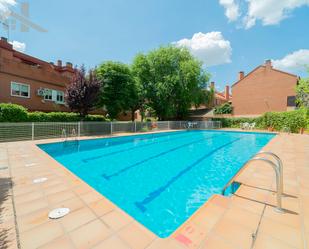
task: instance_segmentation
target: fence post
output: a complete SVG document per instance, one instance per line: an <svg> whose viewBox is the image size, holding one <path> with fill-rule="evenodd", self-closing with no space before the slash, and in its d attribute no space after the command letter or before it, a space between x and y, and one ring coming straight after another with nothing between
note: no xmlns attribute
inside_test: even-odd
<svg viewBox="0 0 309 249"><path fill-rule="evenodd" d="M32 140L34 140L34 122L32 122Z"/></svg>
<svg viewBox="0 0 309 249"><path fill-rule="evenodd" d="M78 137L80 137L81 131L81 122L78 122Z"/></svg>
<svg viewBox="0 0 309 249"><path fill-rule="evenodd" d="M168 130L170 130L170 121L166 121L168 122Z"/></svg>
<svg viewBox="0 0 309 249"><path fill-rule="evenodd" d="M134 131L136 134L136 121L134 121Z"/></svg>
<svg viewBox="0 0 309 249"><path fill-rule="evenodd" d="M113 133L113 122L111 120L110 124L111 136Z"/></svg>

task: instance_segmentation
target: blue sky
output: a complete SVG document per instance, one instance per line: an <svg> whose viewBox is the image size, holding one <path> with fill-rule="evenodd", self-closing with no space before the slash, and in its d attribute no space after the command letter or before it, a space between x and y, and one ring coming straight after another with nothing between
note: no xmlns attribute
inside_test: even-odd
<svg viewBox="0 0 309 249"><path fill-rule="evenodd" d="M34 30L27 32L20 32L18 23L15 30L10 30L10 40L25 43L25 52L42 59L49 61L60 59L79 65L83 63L89 68L108 60L113 60L130 63L137 52L146 52L157 47L174 42L179 46L186 46L190 48L193 54L203 61L205 67L212 75L212 79L220 90L227 84L231 84L236 81L238 70L248 72L268 59L273 59L276 67L305 76L302 64L309 64L309 34L308 30L309 16L309 0L284 0L280 1L268 0L129 0L90 0L85 2L73 0L55 0L51 1L43 0L28 0L31 20L48 30L45 34ZM21 1L17 0L17 4L9 8L16 12L20 12ZM1 27L0 32L1 36L6 36L6 31ZM3 3L15 0L0 0L0 10Z"/></svg>

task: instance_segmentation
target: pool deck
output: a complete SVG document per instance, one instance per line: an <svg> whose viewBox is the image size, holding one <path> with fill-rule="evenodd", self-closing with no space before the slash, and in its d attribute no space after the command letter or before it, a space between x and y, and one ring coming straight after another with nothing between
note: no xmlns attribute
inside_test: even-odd
<svg viewBox="0 0 309 249"><path fill-rule="evenodd" d="M260 162L255 162L241 173L237 179L242 185L232 197L214 196L209 200L188 220L169 237L165 239L159 238L77 177L37 147L36 143L42 143L60 141L60 139L4 143L0 143L0 248L54 248L63 249L70 248L139 249L184 249L188 248L225 249L253 248L258 249L281 249L290 248L305 249L309 248L309 135L280 134L263 148L279 155L284 165L284 192L283 203L284 213L277 213L274 208L276 203L274 171L268 166ZM49 220L48 215L49 211L58 207L68 207L72 211L66 216L57 220ZM49 178L46 182L34 184L32 180L43 177Z"/></svg>

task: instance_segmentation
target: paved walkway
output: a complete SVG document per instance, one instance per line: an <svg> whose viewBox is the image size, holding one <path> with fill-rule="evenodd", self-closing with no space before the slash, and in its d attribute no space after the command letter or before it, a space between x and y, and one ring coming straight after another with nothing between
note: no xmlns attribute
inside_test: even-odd
<svg viewBox="0 0 309 249"><path fill-rule="evenodd" d="M283 199L283 207L286 212L282 214L275 211L274 207L276 203L274 172L269 166L259 162L254 163L243 172L237 179L242 185L233 197L214 196L207 202L186 222L173 234L168 239L160 239L112 203L35 146L35 142L30 141L26 142L0 143L0 248L56 248L63 249L67 248L144 249L175 249L198 248L216 249L225 248L231 249L248 248L278 249L291 248L307 249L309 241L309 135L278 135L263 149L275 152L282 158L284 165L284 191L286 195ZM59 220L48 220L48 212L57 207L68 207L72 210L70 214ZM44 177L49 178L45 183L33 184L33 179Z"/></svg>

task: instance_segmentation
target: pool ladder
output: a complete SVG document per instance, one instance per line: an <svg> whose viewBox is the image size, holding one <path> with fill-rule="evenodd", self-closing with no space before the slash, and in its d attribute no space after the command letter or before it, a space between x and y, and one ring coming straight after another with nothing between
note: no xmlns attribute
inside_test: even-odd
<svg viewBox="0 0 309 249"><path fill-rule="evenodd" d="M252 162L257 161L261 161L266 163L271 166L274 170L276 175L276 190L277 194L276 198L277 200L277 204L276 211L280 212L284 212L282 208L283 183L283 164L281 159L277 155L272 152L268 151L262 151L258 153L254 156L254 157L244 164L229 181L224 187L222 190L222 195L224 195L226 190L235 180L246 167ZM265 157L262 156L269 156L276 160L275 161L275 162Z"/></svg>
<svg viewBox="0 0 309 249"><path fill-rule="evenodd" d="M75 141L78 141L78 134L77 134L75 129L73 128L71 133L71 137L73 137ZM66 140L67 142L68 138L67 134L66 129L62 129L62 132L61 139L62 137L65 142Z"/></svg>

